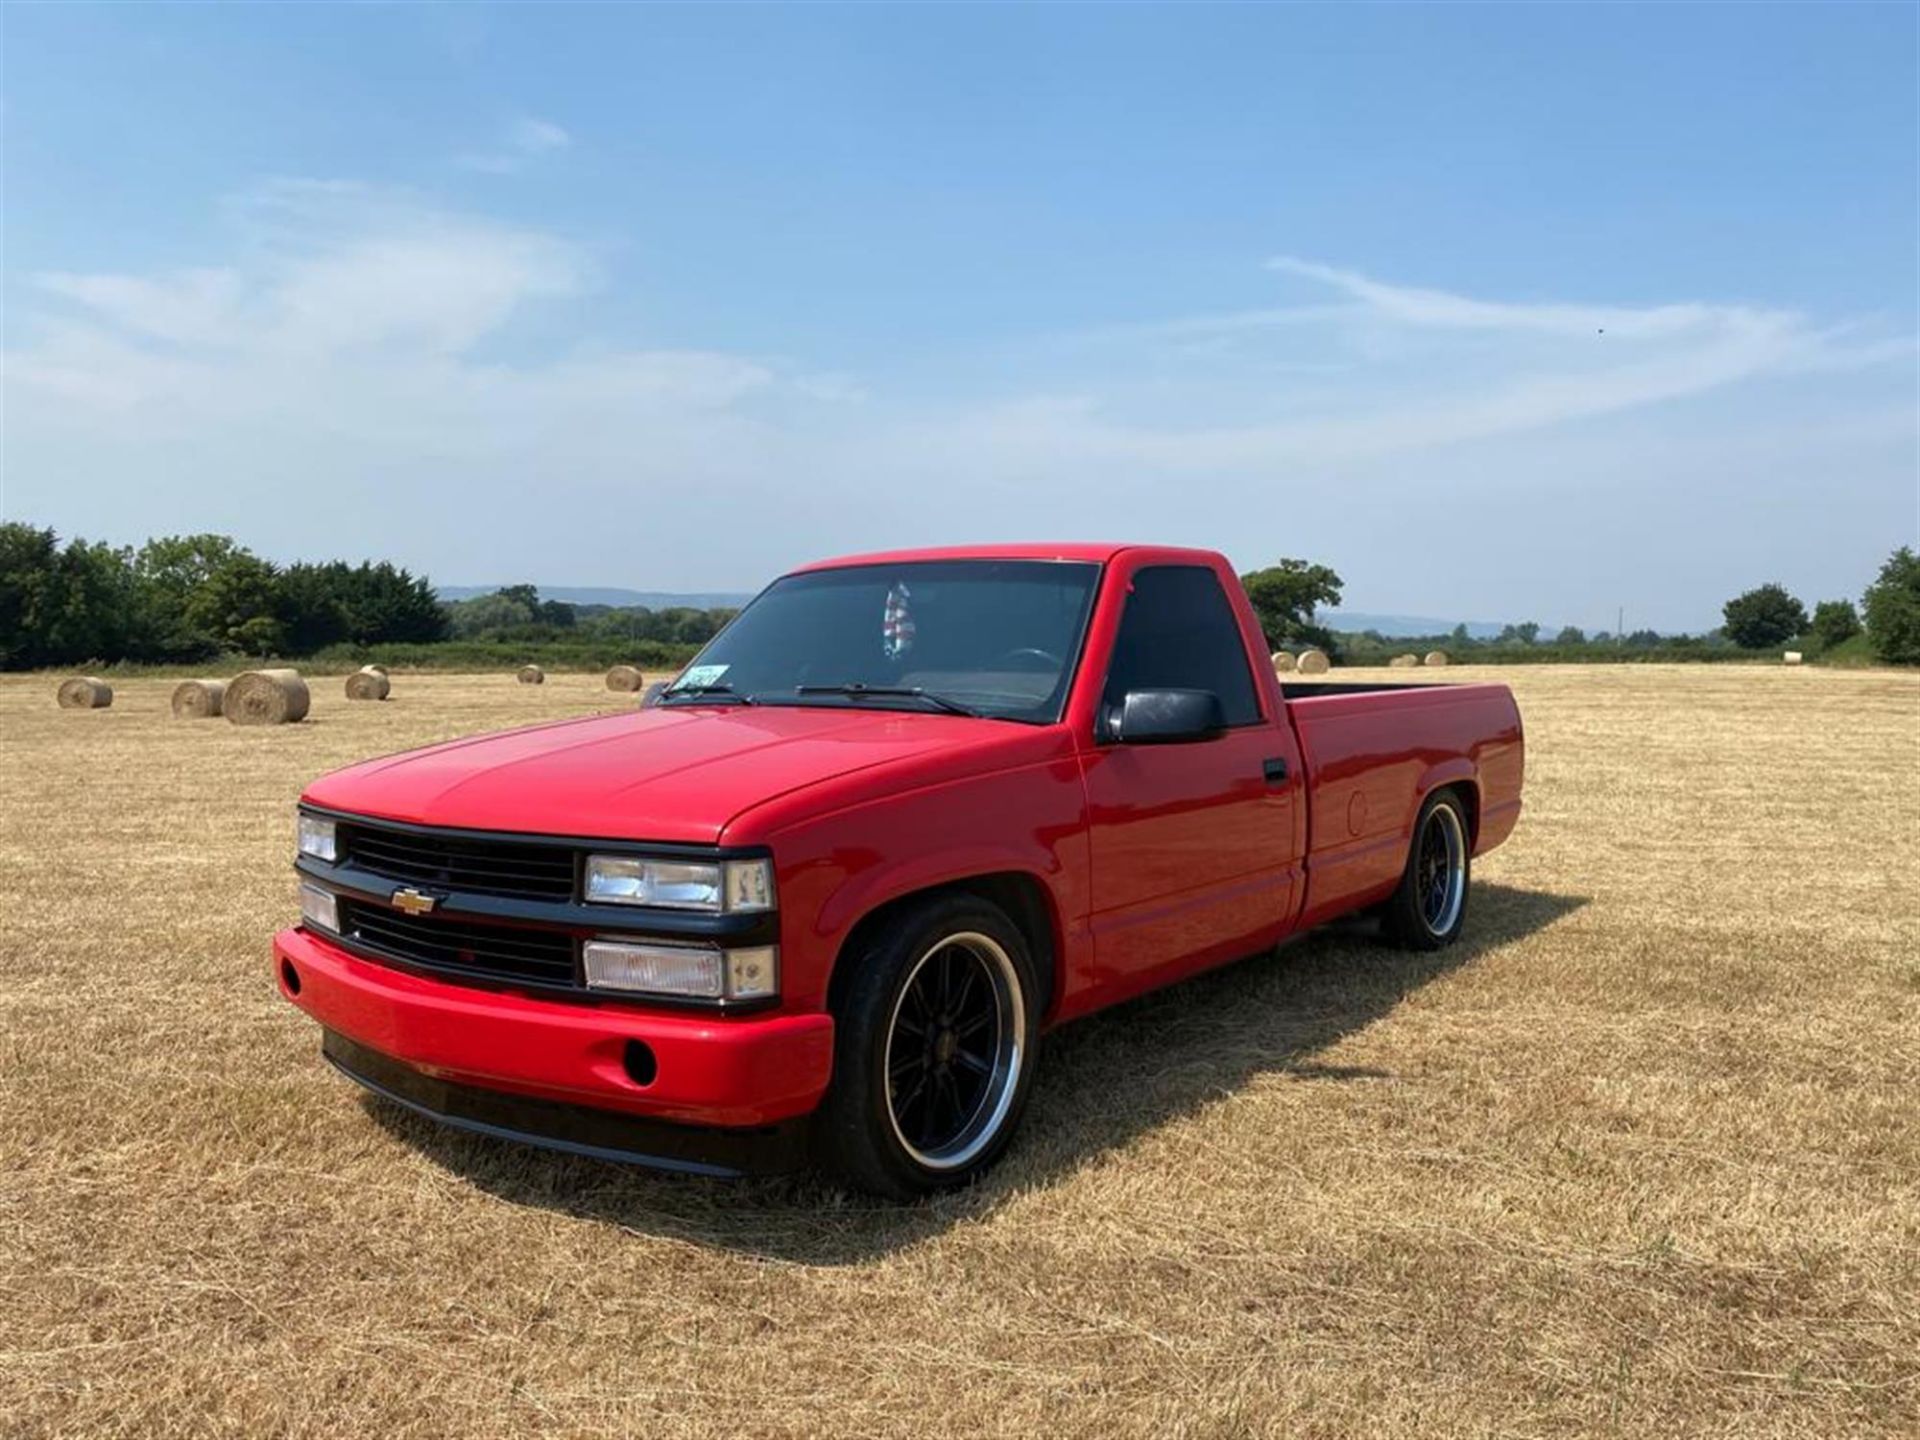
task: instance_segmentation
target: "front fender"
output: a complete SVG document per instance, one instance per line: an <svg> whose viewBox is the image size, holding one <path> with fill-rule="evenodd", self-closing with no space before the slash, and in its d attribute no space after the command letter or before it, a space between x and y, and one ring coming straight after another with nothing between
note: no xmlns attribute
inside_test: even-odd
<svg viewBox="0 0 1920 1440"><path fill-rule="evenodd" d="M1082 786L1076 759L1068 758L894 796L809 820L773 837L783 914L783 984L793 1005L824 1008L833 965L853 927L880 907L916 892L982 876L1011 872L1032 878L1043 890L1054 913L1057 960L1072 960L1086 931L1088 850Z"/></svg>
<svg viewBox="0 0 1920 1440"><path fill-rule="evenodd" d="M1036 881L1050 895L1054 894L1058 863L1042 868L1053 858L1002 846L968 846L919 857L875 871L867 871L837 890L819 915L816 930L821 939L841 943L858 922L882 907L914 894L990 875L1014 873Z"/></svg>

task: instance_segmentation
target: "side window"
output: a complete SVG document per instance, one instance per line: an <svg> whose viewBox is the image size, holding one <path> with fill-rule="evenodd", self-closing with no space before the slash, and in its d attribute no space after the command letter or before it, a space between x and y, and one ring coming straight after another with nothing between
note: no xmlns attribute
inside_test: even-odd
<svg viewBox="0 0 1920 1440"><path fill-rule="evenodd" d="M1213 570L1198 566L1156 566L1135 572L1109 667L1105 701L1117 705L1128 690L1170 688L1211 690L1219 697L1229 726L1247 725L1260 719L1257 698L1242 637L1229 603Z"/></svg>

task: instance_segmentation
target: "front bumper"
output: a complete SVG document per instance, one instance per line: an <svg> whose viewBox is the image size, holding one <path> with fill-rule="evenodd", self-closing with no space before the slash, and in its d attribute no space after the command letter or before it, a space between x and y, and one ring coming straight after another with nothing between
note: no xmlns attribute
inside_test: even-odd
<svg viewBox="0 0 1920 1440"><path fill-rule="evenodd" d="M831 1078L834 1024L828 1014L725 1016L659 1013L625 1004L545 1000L507 990L481 989L411 974L361 958L303 929L287 929L274 938L275 966L282 994L332 1033L431 1081L690 1126L758 1128L793 1120L815 1110ZM629 1042L639 1042L653 1057L653 1075L644 1085L631 1074Z"/></svg>
<svg viewBox="0 0 1920 1440"><path fill-rule="evenodd" d="M599 1159L718 1177L784 1172L799 1168L807 1158L805 1118L762 1127L712 1127L645 1119L623 1113L454 1084L431 1076L329 1030L324 1032L323 1054L340 1072L371 1091L410 1110L457 1129Z"/></svg>

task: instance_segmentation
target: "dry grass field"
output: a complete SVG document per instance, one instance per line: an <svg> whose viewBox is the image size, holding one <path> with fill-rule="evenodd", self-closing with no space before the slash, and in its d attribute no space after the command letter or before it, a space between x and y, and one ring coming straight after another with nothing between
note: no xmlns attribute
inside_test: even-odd
<svg viewBox="0 0 1920 1440"><path fill-rule="evenodd" d="M1053 1036L1024 1139L988 1184L919 1209L882 1209L805 1179L730 1185L662 1177L450 1135L366 1101L319 1060L316 1029L274 993L266 942L292 912L291 804L305 779L348 760L469 731L632 704L589 676L396 676L390 703L350 705L325 681L307 724L259 731L168 718L169 680L121 682L109 711L59 712L49 676L0 680L0 1423L5 1435L1304 1435L1908 1435L1920 1433L1920 677L1877 672L1624 666L1508 670L1529 728L1528 811L1514 840L1479 867L1467 942L1436 959L1381 950L1359 930L1315 937Z"/></svg>

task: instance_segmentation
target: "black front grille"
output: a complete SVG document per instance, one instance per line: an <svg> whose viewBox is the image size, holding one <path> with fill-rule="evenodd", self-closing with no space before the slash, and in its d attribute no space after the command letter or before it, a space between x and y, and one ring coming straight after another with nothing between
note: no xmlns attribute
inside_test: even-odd
<svg viewBox="0 0 1920 1440"><path fill-rule="evenodd" d="M521 843L408 831L355 823L340 825L345 860L356 868L425 889L525 899L572 900L575 886L575 854L567 846Z"/></svg>
<svg viewBox="0 0 1920 1440"><path fill-rule="evenodd" d="M385 907L342 899L339 906L343 938L393 959L452 974L553 985L575 985L574 938L565 932L491 922L434 917L415 918Z"/></svg>

